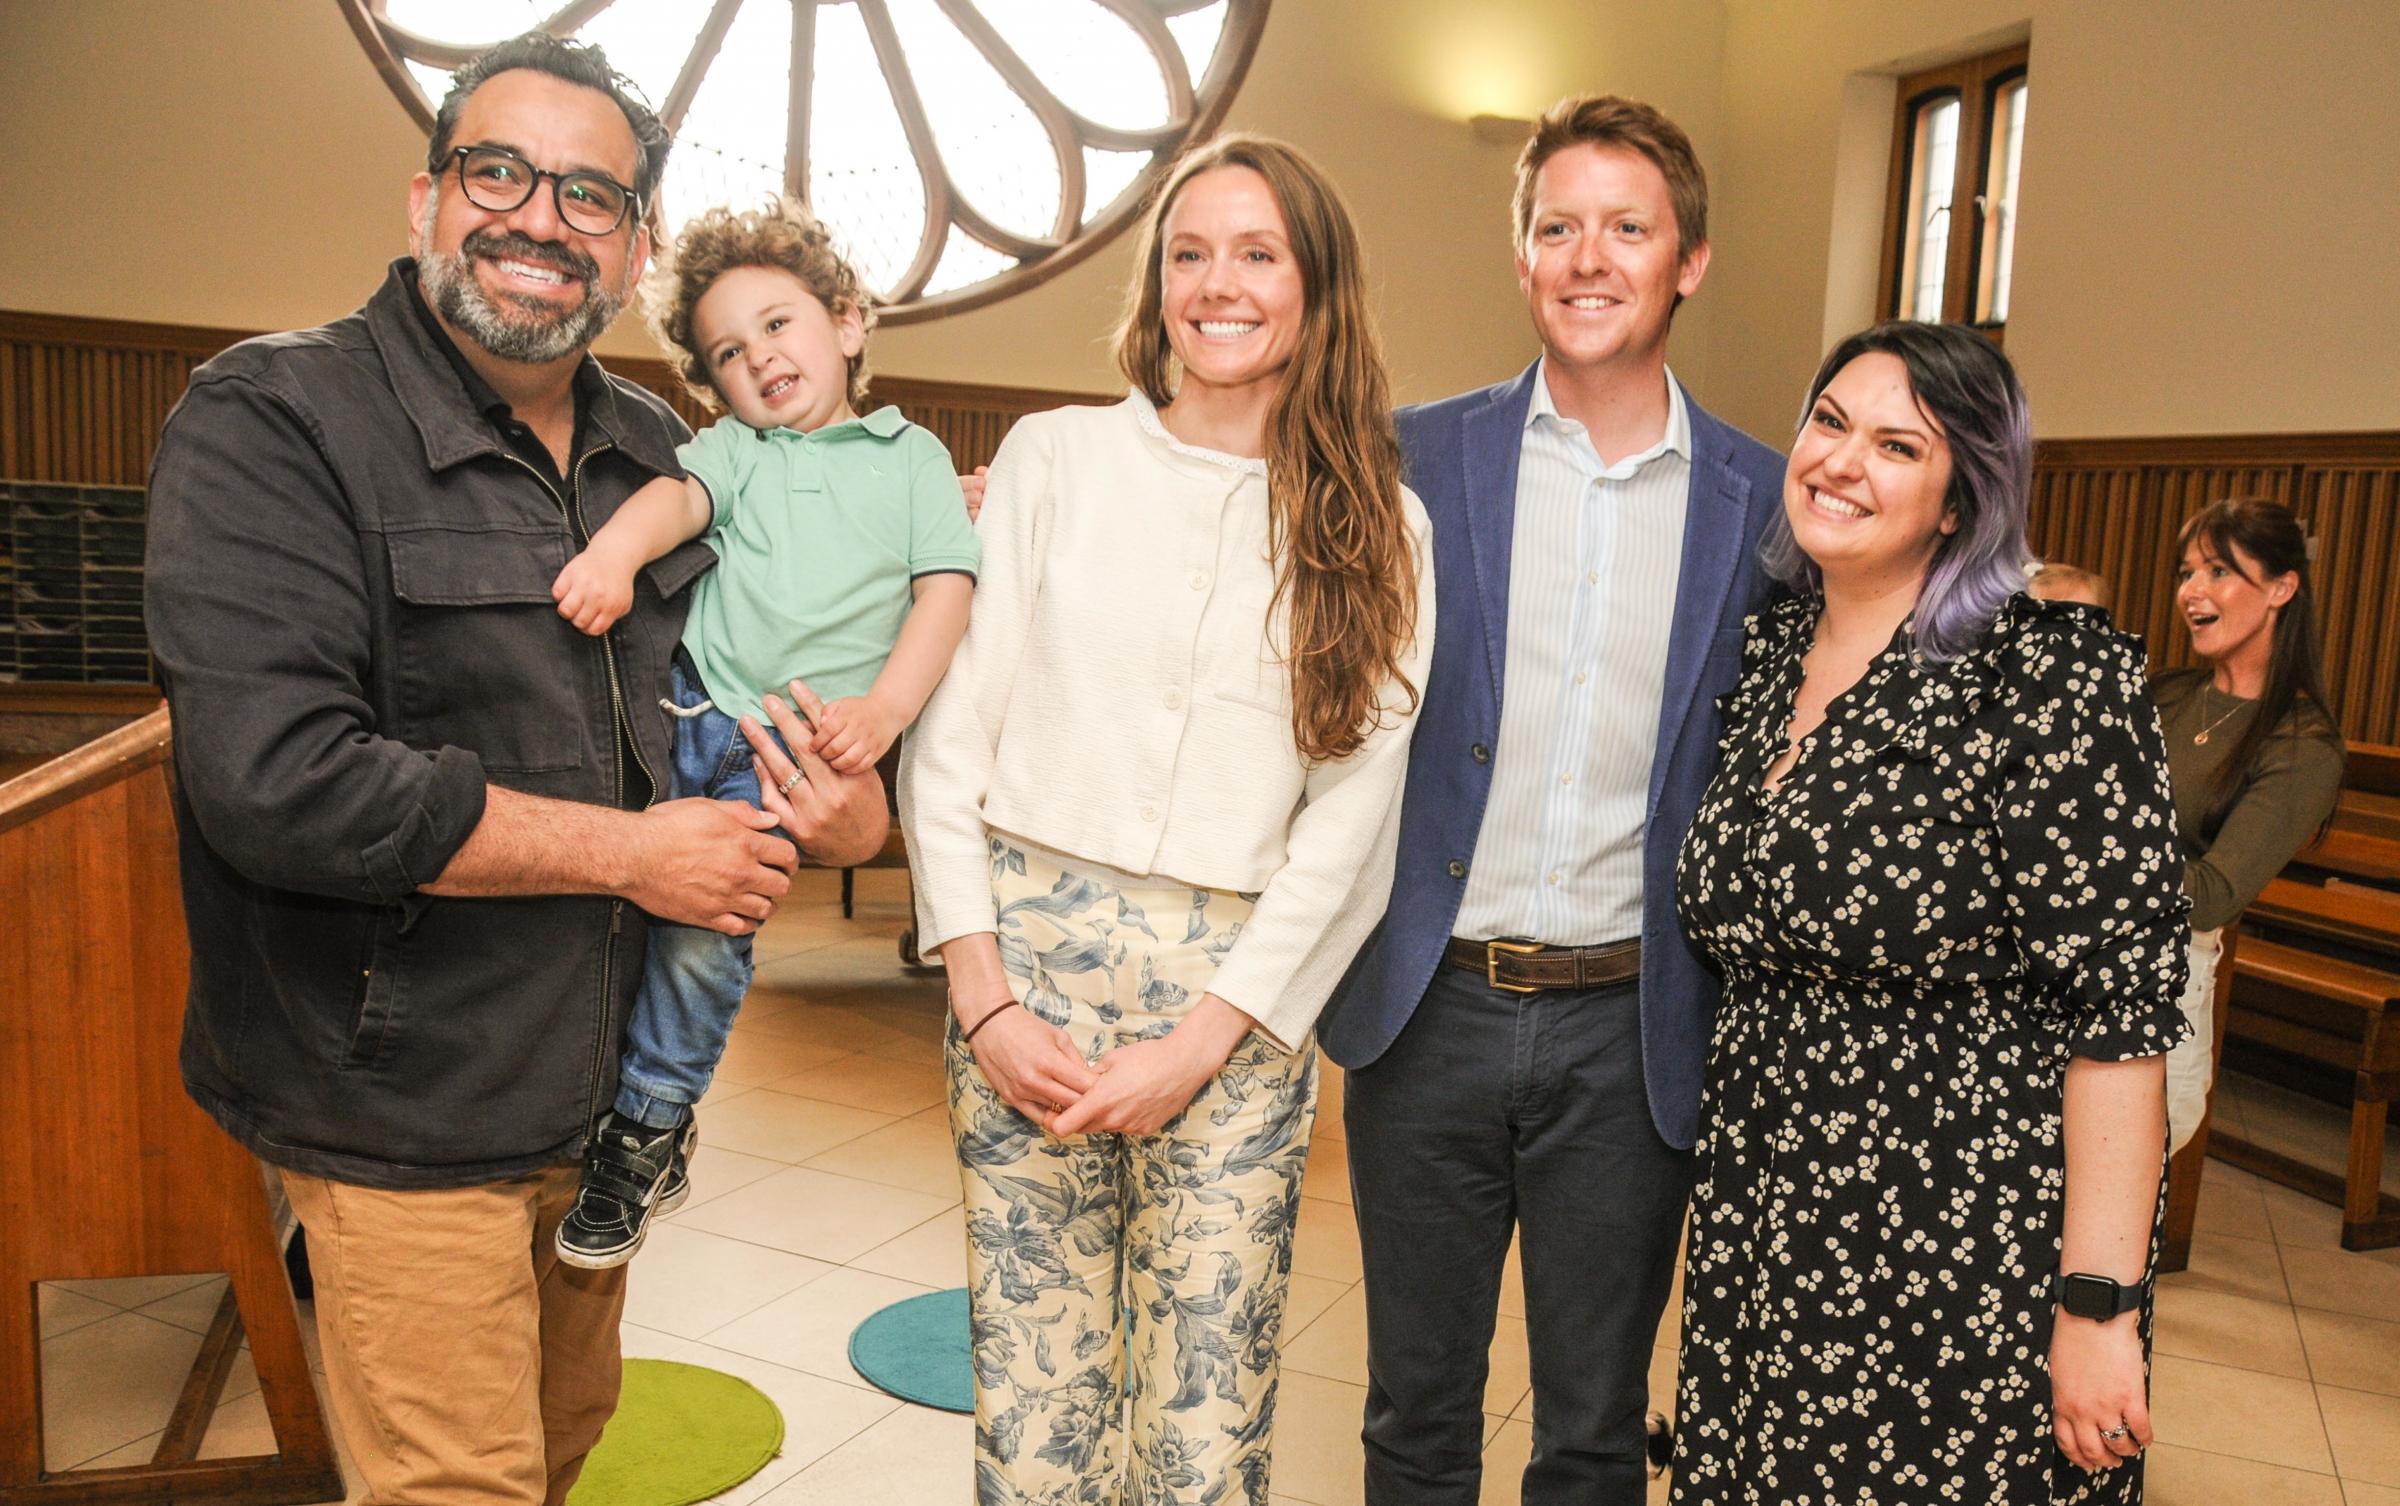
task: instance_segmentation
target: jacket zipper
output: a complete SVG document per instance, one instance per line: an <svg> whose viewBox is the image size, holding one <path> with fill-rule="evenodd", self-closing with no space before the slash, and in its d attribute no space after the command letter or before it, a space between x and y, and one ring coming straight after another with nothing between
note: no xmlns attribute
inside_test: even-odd
<svg viewBox="0 0 2400 1506"><path fill-rule="evenodd" d="M595 1108L601 1107L608 1016L612 998L615 947L622 932L623 899L612 898L608 936L604 942L600 983L598 1021L593 1043L587 1103ZM644 810L656 802L658 781L642 757L626 706L611 637L605 633L599 636L612 710L612 729L647 781ZM580 487L584 467L593 455L616 448L602 443L577 458L571 472L572 505L540 471L514 452L501 452L535 478L552 497L578 548L589 546L591 530L582 509ZM624 753L612 752L612 806L622 809L624 789ZM577 1145L578 1157L588 1151L588 1125L593 1121L587 1117L586 1143Z"/></svg>

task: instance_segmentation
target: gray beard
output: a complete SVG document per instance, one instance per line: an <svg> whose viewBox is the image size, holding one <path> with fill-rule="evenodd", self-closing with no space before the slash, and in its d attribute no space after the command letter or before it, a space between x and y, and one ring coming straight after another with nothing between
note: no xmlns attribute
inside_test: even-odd
<svg viewBox="0 0 2400 1506"><path fill-rule="evenodd" d="M624 310L629 297L600 287L596 263L578 253L536 243L518 234L497 235L480 231L469 236L457 255L421 254L418 261L419 287L429 303L448 323L497 359L532 365L551 364L582 353ZM479 255L515 254L541 265L554 266L565 260L569 271L583 280L583 302L564 311L540 301L489 296L476 280L471 262ZM430 223L419 244L430 243Z"/></svg>

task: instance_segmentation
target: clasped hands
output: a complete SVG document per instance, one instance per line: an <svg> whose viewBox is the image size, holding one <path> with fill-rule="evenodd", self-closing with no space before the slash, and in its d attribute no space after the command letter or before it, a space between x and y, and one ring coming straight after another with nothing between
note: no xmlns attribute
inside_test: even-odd
<svg viewBox="0 0 2400 1506"><path fill-rule="evenodd" d="M1056 1138L1099 1132L1154 1134L1172 1120L1219 1070L1253 1025L1248 1015L1210 993L1166 1036L1119 1046L1087 1063L1065 1031L1003 998L959 1013L966 1027L981 1026L969 1047L990 1084L1004 1101Z"/></svg>

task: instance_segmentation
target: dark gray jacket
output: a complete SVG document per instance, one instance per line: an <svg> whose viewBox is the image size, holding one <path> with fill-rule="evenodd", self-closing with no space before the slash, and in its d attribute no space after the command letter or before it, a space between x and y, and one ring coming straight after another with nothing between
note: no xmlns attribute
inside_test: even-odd
<svg viewBox="0 0 2400 1506"><path fill-rule="evenodd" d="M686 426L658 399L585 363L579 445L566 496L506 444L413 304L412 269L403 261L362 311L325 327L244 342L200 367L165 427L149 482L148 628L173 714L180 852L193 965L182 1060L188 1090L236 1138L275 1164L360 1184L400 1188L476 1185L576 1157L589 1121L614 1091L620 1030L641 970L642 914L612 898L431 899L421 894L480 820L487 781L537 795L618 806L667 791L669 740L657 703L684 614L679 590L714 558L692 543L645 573L630 614L602 639L584 636L556 614L550 584L573 550L643 481L671 473ZM622 768L623 728L640 767Z"/></svg>

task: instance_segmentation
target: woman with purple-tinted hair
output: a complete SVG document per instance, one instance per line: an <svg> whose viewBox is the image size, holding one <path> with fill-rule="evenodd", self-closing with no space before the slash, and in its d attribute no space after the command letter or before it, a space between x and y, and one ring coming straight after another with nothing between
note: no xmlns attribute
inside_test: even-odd
<svg viewBox="0 0 2400 1506"><path fill-rule="evenodd" d="M2022 595L2031 442L2023 393L2005 357L1970 328L1897 322L1856 334L1832 351L1812 384L1764 560L1791 593L1750 622L1740 685L1722 701L1721 767L1684 845L1677 881L1681 920L1726 979L1712 1042L1687 1257L1674 1493L1676 1502L2127 1502L2141 1499L2151 1268L2165 1163L2164 1054L2183 1034L2184 909L2173 800L2140 647L2092 609Z"/></svg>

